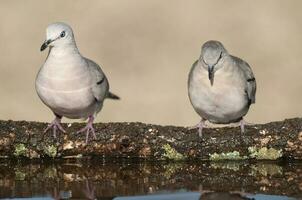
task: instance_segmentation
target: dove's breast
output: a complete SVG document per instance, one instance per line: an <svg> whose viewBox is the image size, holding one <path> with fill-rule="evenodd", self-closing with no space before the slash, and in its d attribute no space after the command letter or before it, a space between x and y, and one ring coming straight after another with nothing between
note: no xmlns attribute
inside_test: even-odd
<svg viewBox="0 0 302 200"><path fill-rule="evenodd" d="M56 113L63 116L70 118L85 118L94 113L96 101L93 95L92 90L92 82L91 77L88 70L85 62L79 61L81 62L67 62L63 63L57 62L51 62L53 63L46 62L38 73L36 81L36 89L38 94L42 101Z"/></svg>
<svg viewBox="0 0 302 200"><path fill-rule="evenodd" d="M216 72L214 76L214 83L215 84L211 85L209 80L207 71L200 67L196 67L192 72L189 81L189 97L192 104L197 113L203 118L215 123L228 123L237 121L246 114L249 108L248 104L248 100L246 95L243 81L245 80L240 74L234 75L233 71L232 73L225 72L221 70Z"/></svg>

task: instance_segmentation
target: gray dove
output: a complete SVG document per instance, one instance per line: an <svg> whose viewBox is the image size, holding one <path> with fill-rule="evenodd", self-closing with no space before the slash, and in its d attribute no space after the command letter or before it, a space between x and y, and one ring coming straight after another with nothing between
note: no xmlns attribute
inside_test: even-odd
<svg viewBox="0 0 302 200"><path fill-rule="evenodd" d="M203 44L200 57L193 65L189 74L188 85L188 90L189 98L194 109L201 116L201 121L196 126L199 130L199 136L202 137L202 130L205 125L205 120L218 124L226 124L240 122L241 132L243 134L245 122L244 122L243 118L247 113L251 104L255 103L256 85L256 81L251 68L248 63L237 57L230 55L220 41L208 41Z"/></svg>
<svg viewBox="0 0 302 200"><path fill-rule="evenodd" d="M86 132L86 143L88 143L89 134L92 133L95 140L96 139L95 130L93 127L93 121L102 108L105 98L115 99L119 99L119 97L110 92L108 80L98 64L91 60L82 56L77 48L72 29L69 25L60 22L51 24L47 27L46 34L46 40L42 45L40 50L42 51L49 47L47 59L40 69L37 75L35 84L37 93L43 103L49 107L55 115L55 119L46 127L45 132L52 128L54 137L56 137L56 133L58 130L65 132L61 124L62 117L65 117L73 119L88 119L88 123L85 127L78 131L77 133Z"/></svg>

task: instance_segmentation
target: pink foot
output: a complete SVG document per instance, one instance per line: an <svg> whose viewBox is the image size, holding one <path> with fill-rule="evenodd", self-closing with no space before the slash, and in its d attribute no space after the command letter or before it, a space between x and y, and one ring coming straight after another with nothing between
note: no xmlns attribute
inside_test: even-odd
<svg viewBox="0 0 302 200"><path fill-rule="evenodd" d="M201 120L198 124L194 126L189 128L189 130L198 128L199 137L202 138L202 131L205 126L206 128L205 124L205 120L203 119L201 119Z"/></svg>
<svg viewBox="0 0 302 200"><path fill-rule="evenodd" d="M53 131L53 135L55 139L56 137L57 130L59 130L64 133L66 133L66 132L62 126L61 123L61 117L57 116L56 117L47 127L44 131L45 134L48 130L52 129Z"/></svg>
<svg viewBox="0 0 302 200"><path fill-rule="evenodd" d="M89 133L91 132L94 138L95 139L96 139L95 128L94 130L93 125L94 118L93 116L89 116L88 121L86 126L78 131L77 132L77 133L81 133L86 131L86 144L88 144Z"/></svg>

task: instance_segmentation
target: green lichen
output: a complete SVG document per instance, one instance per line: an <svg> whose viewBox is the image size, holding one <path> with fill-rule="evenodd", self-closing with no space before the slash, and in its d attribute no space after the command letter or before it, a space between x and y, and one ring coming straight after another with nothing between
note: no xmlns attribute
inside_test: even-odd
<svg viewBox="0 0 302 200"><path fill-rule="evenodd" d="M249 154L248 156L241 156L239 152L237 151L222 153L218 154L218 153L209 154L210 158L210 160L214 161L225 160L242 160L250 158L253 158L259 160L275 160L281 157L282 157L282 150L278 150L274 148L270 148L264 147L260 148L254 147L250 147L248 148Z"/></svg>
<svg viewBox="0 0 302 200"><path fill-rule="evenodd" d="M57 154L57 148L53 145L49 145L51 146L46 146L44 149L44 153L50 157L53 158L55 158Z"/></svg>
<svg viewBox="0 0 302 200"><path fill-rule="evenodd" d="M168 144L166 144L162 147L165 152L163 155L163 159L164 158L171 160L184 160L186 157L180 153L178 152Z"/></svg>
<svg viewBox="0 0 302 200"><path fill-rule="evenodd" d="M273 148L262 147L262 148L253 147L249 147L248 150L250 154L249 157L254 158L258 160L275 160L281 157L282 157L282 150L278 150Z"/></svg>
<svg viewBox="0 0 302 200"><path fill-rule="evenodd" d="M219 153L209 154L210 158L210 160L214 161L223 160L240 160L247 159L247 157L245 156L240 156L240 153L238 151L235 151L231 152L223 153L217 154Z"/></svg>
<svg viewBox="0 0 302 200"><path fill-rule="evenodd" d="M15 147L14 155L18 157L19 156L27 156L27 154L28 150L24 144L16 144Z"/></svg>

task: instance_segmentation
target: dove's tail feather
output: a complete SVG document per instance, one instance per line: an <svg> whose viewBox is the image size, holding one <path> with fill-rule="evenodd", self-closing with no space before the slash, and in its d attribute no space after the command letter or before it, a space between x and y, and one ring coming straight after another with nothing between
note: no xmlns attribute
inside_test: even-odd
<svg viewBox="0 0 302 200"><path fill-rule="evenodd" d="M110 92L109 93L108 91L107 98L115 100L119 100L120 98L120 97Z"/></svg>

